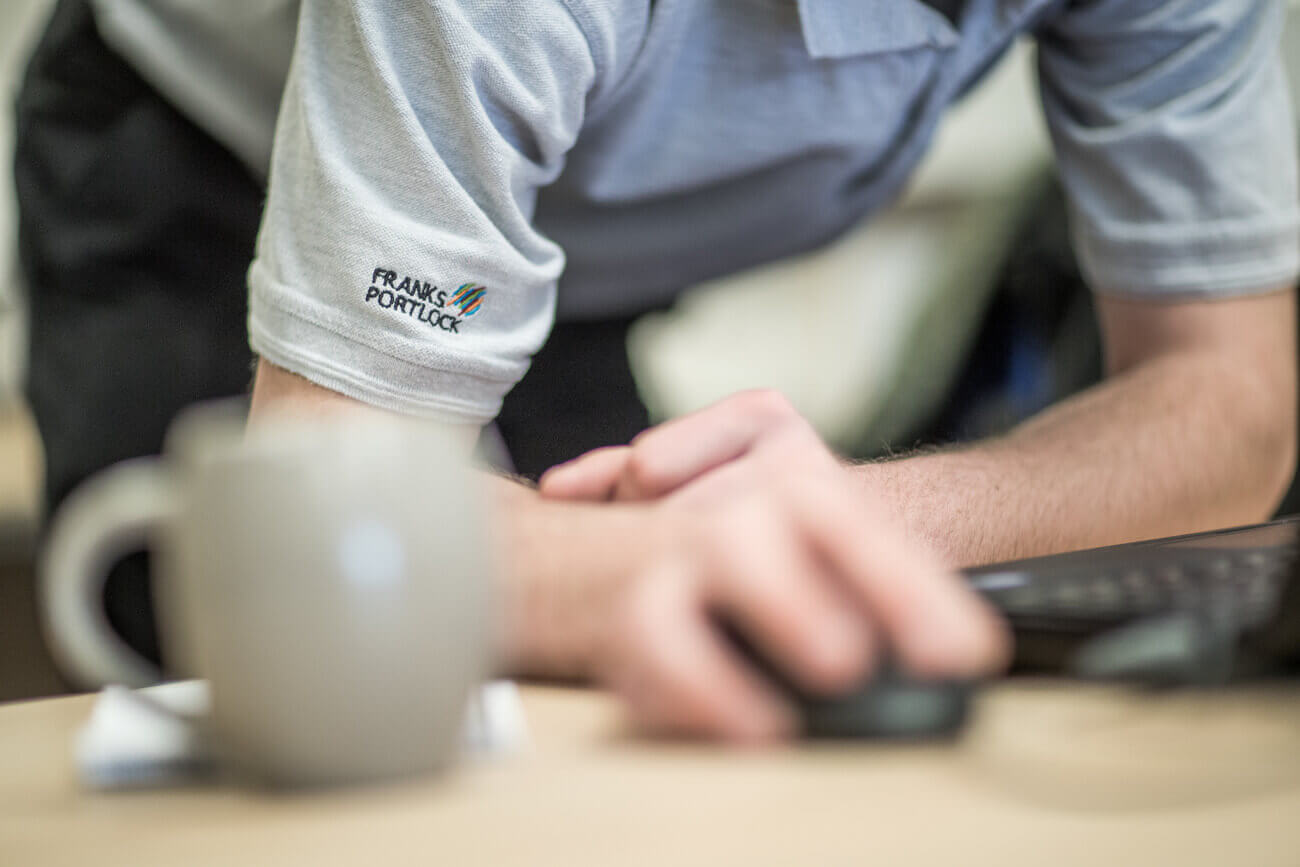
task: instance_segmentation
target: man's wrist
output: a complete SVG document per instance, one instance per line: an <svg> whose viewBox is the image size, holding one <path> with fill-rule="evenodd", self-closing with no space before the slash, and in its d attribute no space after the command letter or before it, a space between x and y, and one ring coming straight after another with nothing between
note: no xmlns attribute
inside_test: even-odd
<svg viewBox="0 0 1300 867"><path fill-rule="evenodd" d="M1008 539L1003 539L993 521L1011 522L1013 516L1005 501L998 502L995 515L993 502L1000 494L1013 497L1012 484L1006 477L1012 458L1003 451L1004 442L991 440L972 447L923 451L904 457L849 465L847 469L868 494L882 503L911 543L928 548L953 569L1010 557L1005 548L1016 531L1007 525Z"/></svg>
<svg viewBox="0 0 1300 867"><path fill-rule="evenodd" d="M494 484L493 505L501 535L498 540L498 573L501 577L502 616L499 627L498 658L504 672L514 675L569 679L589 678L595 668L613 607L625 582L648 564L652 556L673 544L664 511L651 505L591 504L545 501L525 487L498 479Z"/></svg>

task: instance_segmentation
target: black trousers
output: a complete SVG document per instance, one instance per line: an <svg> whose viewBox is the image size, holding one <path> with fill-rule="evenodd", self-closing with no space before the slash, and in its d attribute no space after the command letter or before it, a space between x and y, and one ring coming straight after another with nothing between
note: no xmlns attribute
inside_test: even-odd
<svg viewBox="0 0 1300 867"><path fill-rule="evenodd" d="M102 41L86 0L61 0L33 56L17 104L15 177L18 200L20 261L28 288L31 324L27 394L46 449L46 496L52 509L85 477L119 460L158 452L167 424L179 409L194 401L246 392L253 359L247 345L245 272L251 260L265 191L237 159L162 98ZM559 324L524 380L508 397L497 424L519 473L534 477L546 468L597 446L625 442L649 424L626 359L627 320ZM136 556L115 569L105 594L110 621L135 647L157 657L144 558Z"/></svg>

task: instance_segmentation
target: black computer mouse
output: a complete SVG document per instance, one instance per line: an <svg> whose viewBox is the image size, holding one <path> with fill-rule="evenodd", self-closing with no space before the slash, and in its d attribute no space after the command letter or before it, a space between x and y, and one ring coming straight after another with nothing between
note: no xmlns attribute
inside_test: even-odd
<svg viewBox="0 0 1300 867"><path fill-rule="evenodd" d="M836 739L924 740L950 738L960 734L968 720L975 687L973 680L925 679L909 675L895 662L887 660L858 686L842 694L829 696L813 694L796 685L772 662L736 629L728 626L723 630L746 661L760 671L797 709L801 723L801 735L808 738Z"/></svg>

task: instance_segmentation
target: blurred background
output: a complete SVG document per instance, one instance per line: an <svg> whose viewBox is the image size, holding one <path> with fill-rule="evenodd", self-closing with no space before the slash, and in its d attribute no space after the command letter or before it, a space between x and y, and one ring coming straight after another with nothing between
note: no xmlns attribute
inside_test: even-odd
<svg viewBox="0 0 1300 867"><path fill-rule="evenodd" d="M1054 400L1095 380L1101 364L1091 305L1068 247L1063 207L1052 176L1051 156L1035 93L1032 44L1018 45L985 82L950 114L931 153L903 200L826 249L690 289L672 310L644 317L632 331L628 347L639 388L656 418L678 416L744 387L772 387L784 392L839 451L863 457L999 432ZM0 530L11 538L31 538L41 517L41 455L38 435L22 399L25 346L23 291L16 261L12 171L13 115L0 113L0 148L7 168L0 176ZM0 83L11 107L30 50L52 6L51 0L5 0L0 5ZM1288 0L1291 10L1284 45L1295 93L1300 93L1300 0ZM770 341L770 311L779 305L788 317L780 346ZM22 588L6 587L0 574L0 612L17 609L5 601ZM779 304L795 288L801 305ZM1295 509L1294 491L1284 509Z"/></svg>

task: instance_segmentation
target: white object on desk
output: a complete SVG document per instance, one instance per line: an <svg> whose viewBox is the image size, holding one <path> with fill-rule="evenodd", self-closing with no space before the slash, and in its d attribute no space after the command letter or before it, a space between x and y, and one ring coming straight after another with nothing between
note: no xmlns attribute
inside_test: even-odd
<svg viewBox="0 0 1300 867"><path fill-rule="evenodd" d="M196 722L205 717L211 704L207 682L189 679L136 690L110 685L99 694L90 717L76 737L75 760L82 782L90 788L105 789L157 786L185 782L212 772L213 755ZM474 694L467 709L462 738L465 754L473 756L500 756L520 751L528 744L527 724L514 682L498 681L486 684Z"/></svg>

